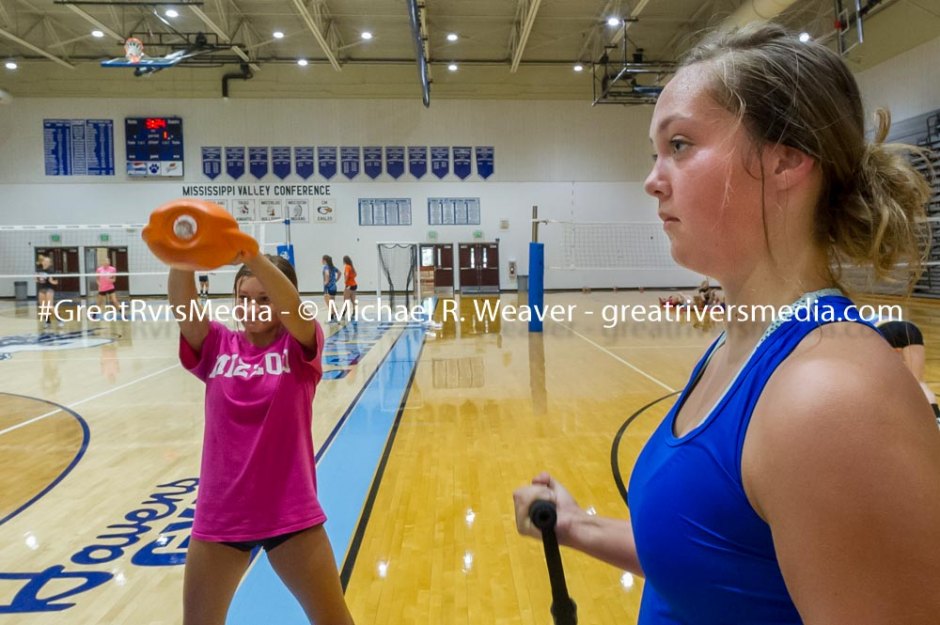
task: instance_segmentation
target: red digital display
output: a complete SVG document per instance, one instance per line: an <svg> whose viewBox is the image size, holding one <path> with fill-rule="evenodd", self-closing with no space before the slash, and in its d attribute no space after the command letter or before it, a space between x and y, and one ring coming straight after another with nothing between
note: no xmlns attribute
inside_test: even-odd
<svg viewBox="0 0 940 625"><path fill-rule="evenodd" d="M164 118L147 118L145 121L145 125L146 129L151 130L165 129L167 126L167 120Z"/></svg>

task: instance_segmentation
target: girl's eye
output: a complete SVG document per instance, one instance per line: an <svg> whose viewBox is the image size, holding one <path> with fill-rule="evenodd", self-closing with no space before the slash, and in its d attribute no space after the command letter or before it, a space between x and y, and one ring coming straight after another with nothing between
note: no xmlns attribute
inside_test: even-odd
<svg viewBox="0 0 940 625"><path fill-rule="evenodd" d="M672 139L669 143L674 153L677 153L688 147L689 143L682 139Z"/></svg>

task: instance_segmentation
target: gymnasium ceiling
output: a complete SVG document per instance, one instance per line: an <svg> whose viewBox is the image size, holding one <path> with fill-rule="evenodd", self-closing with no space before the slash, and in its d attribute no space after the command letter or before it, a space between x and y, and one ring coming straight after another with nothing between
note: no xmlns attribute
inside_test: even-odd
<svg viewBox="0 0 940 625"><path fill-rule="evenodd" d="M175 4L147 3L137 0L0 0L0 61L16 61L16 70L0 68L0 88L16 96L221 97L222 75L240 72L245 64L254 78L230 81L230 97L369 97L422 98L408 0L174 0ZM574 99L592 101L603 70L591 67L607 52L613 68L623 62L625 39L629 63L640 47L643 63L675 61L703 29L727 21L736 11L768 13L767 6L786 6L776 20L835 45L833 0L420 0L419 21L429 63L431 101L442 98ZM846 54L854 69L864 69L940 36L940 0L862 0L862 6L873 5L864 22L864 42ZM177 66L145 77L134 77L134 69L100 68L100 60L124 56L123 39L133 36L143 41L146 55L159 56L192 48L201 32L209 49ZM627 27L607 25L610 16L628 18ZM652 72L639 80L651 85L666 75ZM176 9L178 17L166 17L167 9ZM585 67L580 74L572 69L577 62ZM371 41L360 37L365 30L373 34ZM296 63L300 58L309 61L305 68Z"/></svg>

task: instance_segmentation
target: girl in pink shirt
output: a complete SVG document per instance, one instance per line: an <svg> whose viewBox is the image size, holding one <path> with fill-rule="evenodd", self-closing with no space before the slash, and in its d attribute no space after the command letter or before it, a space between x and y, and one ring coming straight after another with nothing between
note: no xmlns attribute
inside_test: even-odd
<svg viewBox="0 0 940 625"><path fill-rule="evenodd" d="M117 309L120 308L116 293L115 278L117 271L115 267L111 265L109 259L104 259L99 264L96 270L98 291L97 298L97 305L103 312L106 299Z"/></svg>
<svg viewBox="0 0 940 625"><path fill-rule="evenodd" d="M234 278L237 304L244 307L242 331L233 331L219 323L195 316L181 320L180 360L184 366L206 384L204 445L194 525L186 562L184 584L184 625L223 625L234 592L249 563L250 550L258 545L266 549L271 565L302 606L311 623L327 625L351 625L353 621L345 603L331 546L323 526L326 517L317 499L315 464L311 427L313 397L322 373L323 330L316 321L302 319L295 269L282 257L240 254L235 262L245 262ZM197 297L194 272L171 268L168 283L170 304L188 308Z"/></svg>

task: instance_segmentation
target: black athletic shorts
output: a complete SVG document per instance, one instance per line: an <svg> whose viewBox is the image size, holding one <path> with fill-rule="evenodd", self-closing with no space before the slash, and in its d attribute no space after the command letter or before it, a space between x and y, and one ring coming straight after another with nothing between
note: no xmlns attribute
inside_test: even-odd
<svg viewBox="0 0 940 625"><path fill-rule="evenodd" d="M924 340L921 332L915 324L907 321L889 321L876 327L891 346L897 349L906 347L912 345L924 345Z"/></svg>
<svg viewBox="0 0 940 625"><path fill-rule="evenodd" d="M300 530L268 538L251 541L239 542L225 542L221 543L244 552L250 552L256 547L261 546L265 551L269 552L289 539L299 533L306 530Z"/></svg>
<svg viewBox="0 0 940 625"><path fill-rule="evenodd" d="M201 275L199 276L198 277L198 281L201 282L208 282L208 276L206 275Z"/></svg>

